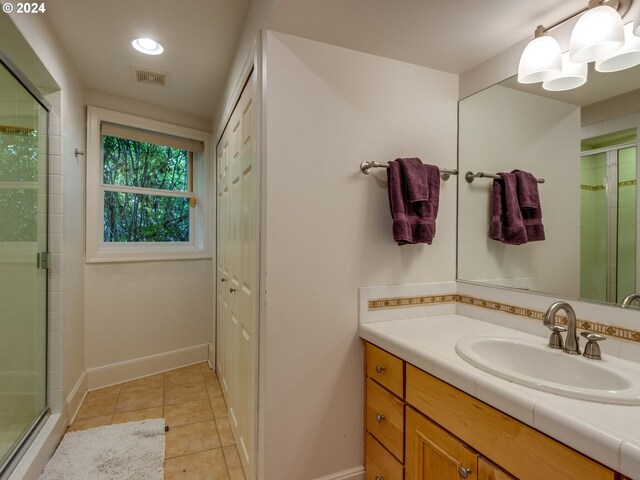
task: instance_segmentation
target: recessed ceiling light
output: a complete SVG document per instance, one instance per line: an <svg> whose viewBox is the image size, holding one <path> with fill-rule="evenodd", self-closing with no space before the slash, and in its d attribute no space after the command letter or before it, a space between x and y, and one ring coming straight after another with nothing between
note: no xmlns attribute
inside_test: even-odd
<svg viewBox="0 0 640 480"><path fill-rule="evenodd" d="M149 38L137 38L131 42L132 46L138 51L145 54L152 55L157 55L162 54L164 50L162 46L157 42Z"/></svg>

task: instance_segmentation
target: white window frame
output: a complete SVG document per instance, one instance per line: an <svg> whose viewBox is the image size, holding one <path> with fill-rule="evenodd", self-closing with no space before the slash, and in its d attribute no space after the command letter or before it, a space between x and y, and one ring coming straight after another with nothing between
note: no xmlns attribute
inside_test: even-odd
<svg viewBox="0 0 640 480"><path fill-rule="evenodd" d="M86 247L85 256L88 263L169 260L211 258L211 232L210 195L211 176L210 133L176 125L92 106L87 106L86 189ZM137 188L121 186L103 185L103 160L101 127L102 121L157 133L199 141L204 144L204 151L193 153L193 190L196 200L196 206L191 208L190 223L190 242L104 242L104 189L111 191L130 191L137 194ZM161 195L170 196L171 193L164 191Z"/></svg>

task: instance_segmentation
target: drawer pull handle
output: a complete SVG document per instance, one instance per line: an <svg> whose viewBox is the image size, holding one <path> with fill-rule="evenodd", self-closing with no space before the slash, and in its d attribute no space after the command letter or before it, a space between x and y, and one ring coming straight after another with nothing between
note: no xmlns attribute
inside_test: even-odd
<svg viewBox="0 0 640 480"><path fill-rule="evenodd" d="M383 476L377 476L376 475L375 480L385 480Z"/></svg>
<svg viewBox="0 0 640 480"><path fill-rule="evenodd" d="M232 293L236 292L236 289L232 288L231 289L230 287L229 292Z"/></svg>
<svg viewBox="0 0 640 480"><path fill-rule="evenodd" d="M383 365L379 364L377 364L375 368L376 372L379 374L385 371L385 367Z"/></svg>
<svg viewBox="0 0 640 480"><path fill-rule="evenodd" d="M470 474L471 474L472 470L469 468L465 468L461 466L459 466L458 471L459 476L463 479L467 479Z"/></svg>
<svg viewBox="0 0 640 480"><path fill-rule="evenodd" d="M381 423L385 420L385 416L381 414L377 414L375 418L377 423Z"/></svg>

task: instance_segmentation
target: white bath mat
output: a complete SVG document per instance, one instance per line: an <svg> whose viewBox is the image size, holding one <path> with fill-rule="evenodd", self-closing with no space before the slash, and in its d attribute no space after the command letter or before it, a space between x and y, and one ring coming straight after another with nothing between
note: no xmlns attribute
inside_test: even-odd
<svg viewBox="0 0 640 480"><path fill-rule="evenodd" d="M165 443L165 426L164 419L153 419L139 422L112 425L74 432L70 432L65 435L38 480L162 480Z"/></svg>

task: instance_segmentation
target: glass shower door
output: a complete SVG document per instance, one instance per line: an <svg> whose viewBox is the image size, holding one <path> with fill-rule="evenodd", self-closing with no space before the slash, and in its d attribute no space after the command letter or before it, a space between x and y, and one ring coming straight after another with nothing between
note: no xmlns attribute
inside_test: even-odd
<svg viewBox="0 0 640 480"><path fill-rule="evenodd" d="M598 138L605 146L596 149L583 152L581 162L581 263L580 298L620 303L625 296L636 291L636 264L637 216L636 199L637 195L636 180L637 148L635 144L635 130ZM625 140L625 144L615 144L621 139ZM591 138L591 147L596 142Z"/></svg>
<svg viewBox="0 0 640 480"><path fill-rule="evenodd" d="M46 414L47 334L47 208L47 132L48 112L31 94L4 64L0 62L0 475L38 422Z"/></svg>

